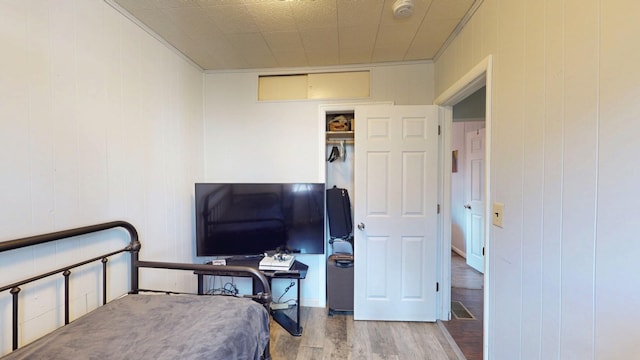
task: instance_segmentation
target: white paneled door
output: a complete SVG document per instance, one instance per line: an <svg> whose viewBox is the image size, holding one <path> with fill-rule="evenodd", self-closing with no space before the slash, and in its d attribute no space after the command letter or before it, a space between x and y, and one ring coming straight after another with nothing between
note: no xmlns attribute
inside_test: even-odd
<svg viewBox="0 0 640 360"><path fill-rule="evenodd" d="M484 244L484 226L485 222L484 209L485 205L484 186L484 174L485 168L484 164L485 152L485 128L470 132L465 133L465 195L467 200L465 204L467 229L466 234L466 261L468 265L482 273L484 272L484 256L483 252Z"/></svg>
<svg viewBox="0 0 640 360"><path fill-rule="evenodd" d="M438 106L410 106L372 105L355 108L355 166L354 213L355 257L354 320L435 321L436 317L437 224L438 164Z"/></svg>

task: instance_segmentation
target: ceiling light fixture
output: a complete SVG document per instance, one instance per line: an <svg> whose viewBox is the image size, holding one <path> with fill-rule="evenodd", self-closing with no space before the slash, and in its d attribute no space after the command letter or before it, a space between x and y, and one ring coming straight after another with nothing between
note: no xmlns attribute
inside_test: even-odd
<svg viewBox="0 0 640 360"><path fill-rule="evenodd" d="M414 6L413 0L397 0L393 5L393 13L396 18L404 18L408 17L412 14Z"/></svg>

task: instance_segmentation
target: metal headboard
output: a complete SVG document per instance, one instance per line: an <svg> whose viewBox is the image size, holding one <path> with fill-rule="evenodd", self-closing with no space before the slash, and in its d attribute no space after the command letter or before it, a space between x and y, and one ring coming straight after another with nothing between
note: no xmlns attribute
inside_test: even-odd
<svg viewBox="0 0 640 360"><path fill-rule="evenodd" d="M9 290L12 295L13 306L12 333L13 331L12 346L13 350L18 349L18 298L21 290L20 286L57 274L63 274L65 282L65 306L65 325L69 323L69 280L70 270L99 260L103 263L103 306L107 301L107 263L110 256L125 252L130 252L131 256L131 292L137 292L138 286L138 271L133 271L133 269L137 269L135 265L138 261L138 256L141 245L138 239L138 235L137 231L133 225L124 221L114 221L105 223L54 232L46 234L38 235L2 242L0 242L0 252L12 250L77 236L89 234L101 231L120 227L125 229L129 233L130 241L128 245L122 249L111 252L86 260L35 276L0 287L0 293Z"/></svg>
<svg viewBox="0 0 640 360"><path fill-rule="evenodd" d="M136 294L140 291L139 284L139 268L150 268L184 270L197 271L212 275L233 272L241 272L246 273L258 281L262 287L262 292L251 297L264 305L267 310L271 299L269 283L265 276L256 269L236 266L216 266L201 264L196 264L146 261L139 261L139 253L141 246L137 231L133 225L125 221L113 221L100 224L87 226L17 239L8 241L0 242L0 252L12 250L77 236L84 235L116 228L123 228L128 232L130 239L129 244L123 248L89 259L0 287L0 293L9 290L12 295L13 306L12 343L13 350L18 349L18 299L21 290L20 286L57 274L62 274L64 278L65 307L65 325L69 323L69 277L72 269L97 261L102 261L103 279L103 305L107 303L107 266L108 258L114 255L126 252L130 252L131 273L130 294ZM269 351L267 346L266 354L268 358Z"/></svg>

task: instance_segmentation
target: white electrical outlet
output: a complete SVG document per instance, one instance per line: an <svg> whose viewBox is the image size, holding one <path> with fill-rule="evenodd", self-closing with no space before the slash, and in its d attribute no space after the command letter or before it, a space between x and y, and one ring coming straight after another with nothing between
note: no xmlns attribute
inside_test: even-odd
<svg viewBox="0 0 640 360"><path fill-rule="evenodd" d="M492 221L493 225L503 228L504 204L502 203L493 202L492 213Z"/></svg>

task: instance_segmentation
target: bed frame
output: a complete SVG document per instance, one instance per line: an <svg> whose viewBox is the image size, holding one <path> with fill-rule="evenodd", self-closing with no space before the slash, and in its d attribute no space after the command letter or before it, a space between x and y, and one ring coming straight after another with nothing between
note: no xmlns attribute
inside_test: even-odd
<svg viewBox="0 0 640 360"><path fill-rule="evenodd" d="M103 254L86 260L0 287L0 293L9 290L12 297L12 349L16 350L18 346L18 318L20 286L57 274L62 274L64 278L64 321L65 325L69 324L69 286L71 270L90 263L100 261L102 265L102 288L103 296L102 301L103 305L107 303L107 264L110 256L126 252L130 252L130 289L129 294L137 294L142 291L149 291L167 293L172 293L168 291L144 289L139 288L139 268L169 269L195 271L209 275L226 275L232 272L244 273L258 281L261 286L262 292L249 296L263 305L268 312L272 296L267 278L256 269L242 266L217 266L202 264L178 263L171 262L143 261L139 260L139 253L141 246L137 231L133 225L125 221L109 222L12 240L0 242L0 252L12 250L82 235L88 234L116 228L123 228L129 233L130 243L122 249ZM270 359L269 345L267 344L263 358Z"/></svg>

